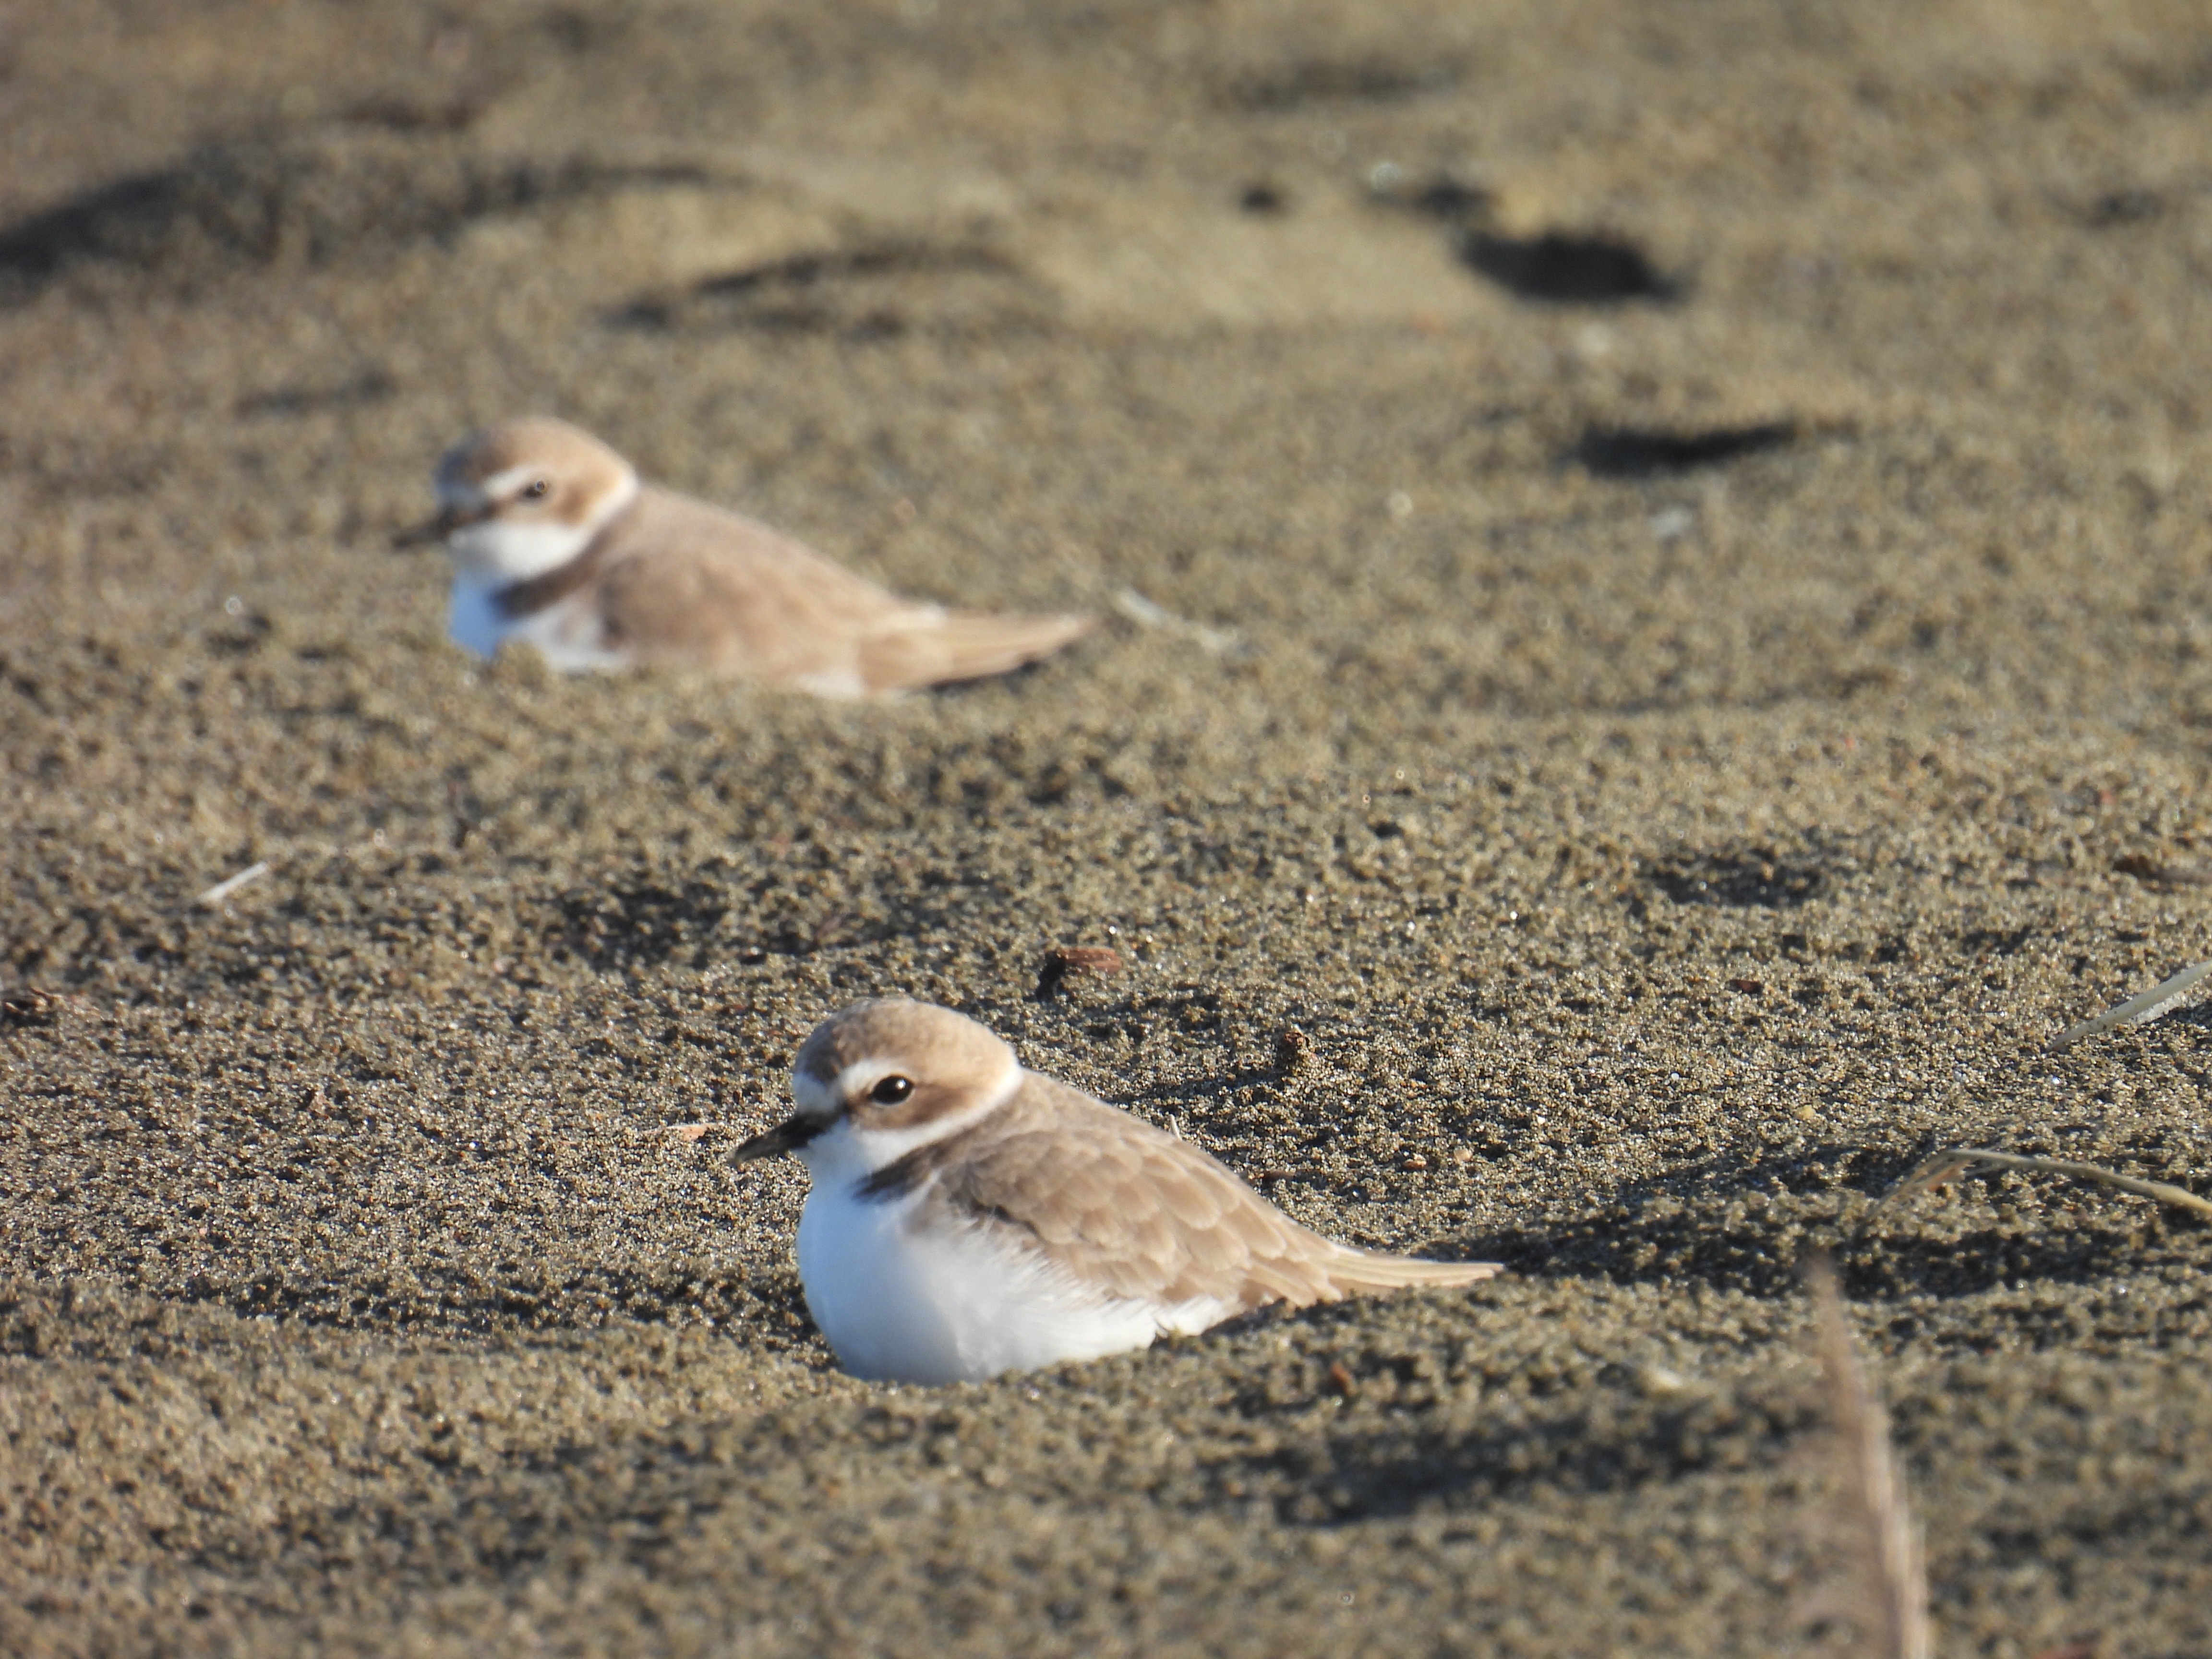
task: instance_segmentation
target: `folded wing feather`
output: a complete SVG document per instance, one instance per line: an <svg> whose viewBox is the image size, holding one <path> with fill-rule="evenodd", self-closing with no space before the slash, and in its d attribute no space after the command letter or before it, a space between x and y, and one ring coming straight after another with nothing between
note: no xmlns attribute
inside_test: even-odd
<svg viewBox="0 0 2212 1659"><path fill-rule="evenodd" d="M1052 1079L1031 1073L994 1121L929 1148L911 1173L917 1184L930 1173L942 1176L932 1200L1024 1229L1079 1281L1100 1285L1109 1295L1176 1305L1218 1300L1230 1314L1279 1301L1298 1307L1364 1291L1471 1283L1494 1274L1498 1263L1424 1261L1338 1244L1297 1224L1200 1150Z"/></svg>
<svg viewBox="0 0 2212 1659"><path fill-rule="evenodd" d="M946 610L902 599L762 523L672 492L647 488L611 532L597 582L610 649L764 680L864 696L1005 672L1049 653L1089 630L1094 620L1073 616L1002 616Z"/></svg>

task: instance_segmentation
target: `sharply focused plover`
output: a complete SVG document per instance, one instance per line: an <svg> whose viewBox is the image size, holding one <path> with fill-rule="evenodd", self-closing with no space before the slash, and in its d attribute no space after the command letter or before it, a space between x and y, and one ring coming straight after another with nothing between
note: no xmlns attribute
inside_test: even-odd
<svg viewBox="0 0 2212 1659"><path fill-rule="evenodd" d="M1295 1223L1205 1152L1053 1079L1023 1068L1011 1047L977 1022L931 1004L889 999L856 1003L819 1025L799 1053L793 1074L793 1116L738 1147L739 1162L793 1151L807 1164L812 1182L798 1230L798 1263L810 1310L846 1370L865 1378L939 1384L1144 1347L1163 1333L1192 1334L1271 1302L1301 1306L1364 1291L1472 1283L1497 1273L1497 1263L1431 1261L1378 1254L1333 1242Z"/></svg>
<svg viewBox="0 0 2212 1659"><path fill-rule="evenodd" d="M1001 673L1042 657L1090 629L1092 619L1078 616L999 616L902 599L763 525L720 507L641 483L631 464L590 434L562 421L533 417L470 434L445 454L436 471L437 517L398 538L402 545L443 540L454 564L449 629L457 643L487 656L508 639L528 642L563 671L646 663L689 665L835 696L858 697Z"/></svg>

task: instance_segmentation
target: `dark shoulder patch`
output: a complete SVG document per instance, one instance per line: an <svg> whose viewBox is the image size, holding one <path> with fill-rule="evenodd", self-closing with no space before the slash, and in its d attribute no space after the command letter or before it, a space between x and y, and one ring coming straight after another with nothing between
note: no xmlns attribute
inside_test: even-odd
<svg viewBox="0 0 2212 1659"><path fill-rule="evenodd" d="M909 1194L927 1184L945 1167L963 1156L975 1131L968 1128L920 1146L871 1174L855 1188L855 1195L865 1201L889 1201Z"/></svg>
<svg viewBox="0 0 2212 1659"><path fill-rule="evenodd" d="M602 567L614 526L626 518L635 507L634 501L599 532L583 550L567 562L538 576L509 584L495 592L493 603L503 617L512 621L528 617L569 597L594 580Z"/></svg>

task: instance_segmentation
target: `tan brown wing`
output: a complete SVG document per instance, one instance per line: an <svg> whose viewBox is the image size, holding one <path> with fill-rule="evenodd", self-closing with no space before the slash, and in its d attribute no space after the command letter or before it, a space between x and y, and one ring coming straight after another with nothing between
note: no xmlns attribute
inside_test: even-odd
<svg viewBox="0 0 2212 1659"><path fill-rule="evenodd" d="M922 687L1006 673L1050 653L1093 629L1095 618L1072 615L1001 615L954 611L899 619L861 645L862 677L871 692Z"/></svg>
<svg viewBox="0 0 2212 1659"><path fill-rule="evenodd" d="M858 652L860 641L916 608L763 525L689 498L648 488L610 534L617 538L602 555L597 590L608 629L606 645L643 660L690 665L778 684L843 674L857 696L865 689Z"/></svg>
<svg viewBox="0 0 2212 1659"><path fill-rule="evenodd" d="M1075 1277L1116 1296L1174 1304L1214 1300L1242 1311L1279 1301L1299 1307L1356 1292L1420 1285L1461 1285L1492 1276L1498 1264L1436 1262L1384 1255L1337 1243L1295 1223L1208 1154L1066 1085L1032 1072L1007 1105L975 1128L921 1149L874 1176L870 1188L886 1192L938 1179L930 1200L1021 1228Z"/></svg>

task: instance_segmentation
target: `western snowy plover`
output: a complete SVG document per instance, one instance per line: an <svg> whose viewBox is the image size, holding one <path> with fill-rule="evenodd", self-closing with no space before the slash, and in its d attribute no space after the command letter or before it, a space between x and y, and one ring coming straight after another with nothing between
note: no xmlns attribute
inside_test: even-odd
<svg viewBox="0 0 2212 1659"><path fill-rule="evenodd" d="M1012 1048L980 1024L943 1007L899 999L854 1004L817 1028L793 1062L794 1115L738 1147L738 1162L793 1151L807 1164L812 1181L798 1228L797 1258L809 1309L846 1370L860 1377L939 1384L1146 1346L1161 1333L1192 1334L1271 1302L1302 1306L1363 1291L1470 1283L1497 1273L1498 1263L1436 1261L1386 1255L1335 1243L1296 1224L1205 1152L1053 1079L1024 1069Z"/></svg>
<svg viewBox="0 0 2212 1659"><path fill-rule="evenodd" d="M561 421L533 417L472 434L447 452L436 469L437 517L398 538L401 546L442 539L455 566L448 629L458 644L487 656L510 638L534 645L557 669L575 670L644 663L685 665L836 696L858 697L1010 672L1086 633L1093 620L1078 616L995 616L902 599L763 525L704 502L641 483L631 465L587 433Z"/></svg>

